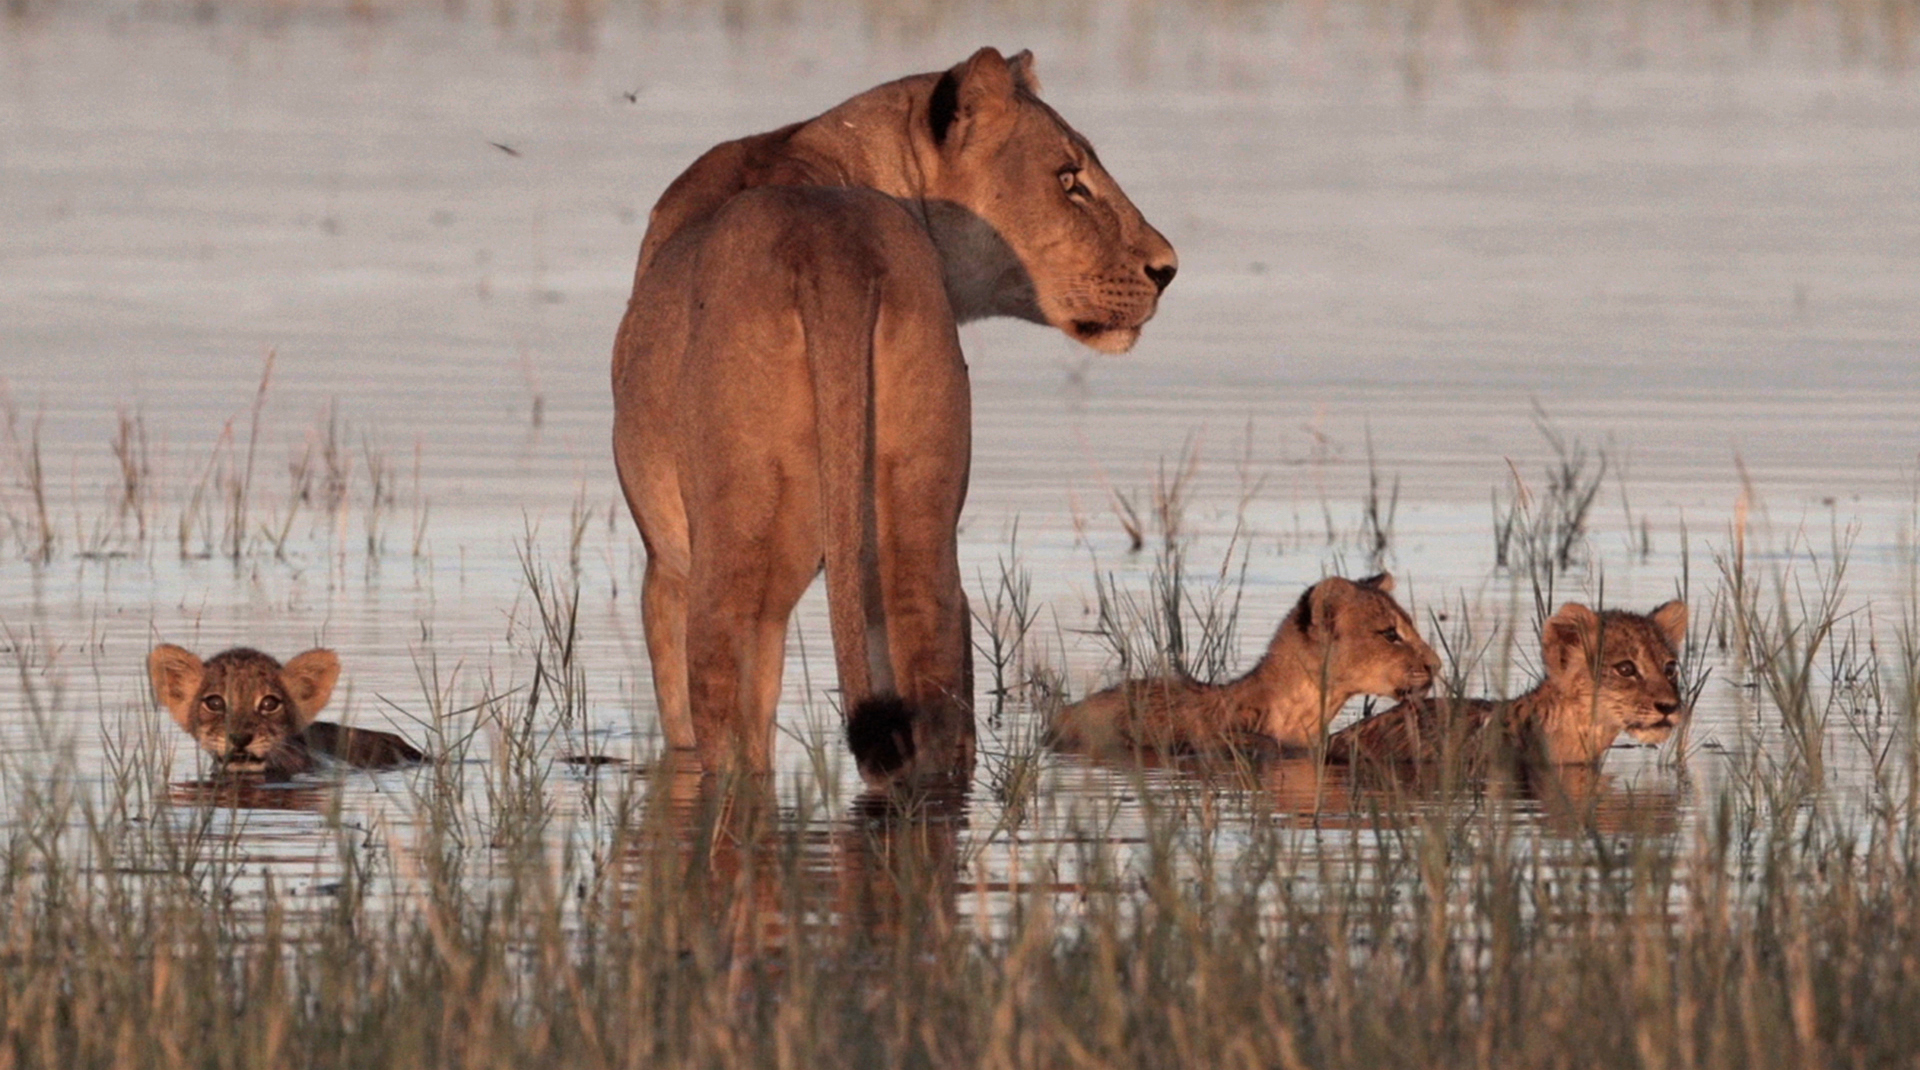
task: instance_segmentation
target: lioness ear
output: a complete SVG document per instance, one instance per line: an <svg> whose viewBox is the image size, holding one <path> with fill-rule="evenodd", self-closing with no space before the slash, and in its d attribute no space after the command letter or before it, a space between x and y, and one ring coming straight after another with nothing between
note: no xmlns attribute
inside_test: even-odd
<svg viewBox="0 0 1920 1070"><path fill-rule="evenodd" d="M944 149L959 150L977 144L1006 129L1014 112L1015 76L1008 63L995 48L985 47L976 52L968 61L942 75L930 96L928 118L935 143Z"/></svg>
<svg viewBox="0 0 1920 1070"><path fill-rule="evenodd" d="M292 699L296 714L296 727L303 729L314 720L329 700L340 670L339 659L332 650L317 648L302 653L287 662L282 670L282 681Z"/></svg>
<svg viewBox="0 0 1920 1070"><path fill-rule="evenodd" d="M1649 614L1650 619L1666 636L1673 650L1678 651L1685 647L1688 616L1688 607L1683 601L1676 599L1663 604Z"/></svg>
<svg viewBox="0 0 1920 1070"><path fill-rule="evenodd" d="M204 665L197 656L181 647L170 644L160 644L149 655L149 674L154 693L160 702L167 707L177 724L184 730L192 731L191 719L192 703L204 681Z"/></svg>
<svg viewBox="0 0 1920 1070"><path fill-rule="evenodd" d="M1597 615L1585 605L1570 602L1565 604L1547 621L1542 634L1543 659L1551 677L1562 678L1577 671L1591 672L1587 647L1588 637L1597 635L1599 624Z"/></svg>
<svg viewBox="0 0 1920 1070"><path fill-rule="evenodd" d="M1041 85L1035 70L1035 60L1030 50L1023 49L1008 60L1008 66L1016 86L1034 96L1039 96L1041 92Z"/></svg>

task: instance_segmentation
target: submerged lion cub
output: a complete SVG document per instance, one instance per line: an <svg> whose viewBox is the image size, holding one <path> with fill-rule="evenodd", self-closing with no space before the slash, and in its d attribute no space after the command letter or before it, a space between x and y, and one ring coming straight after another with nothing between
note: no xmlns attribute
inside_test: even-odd
<svg viewBox="0 0 1920 1070"><path fill-rule="evenodd" d="M332 650L314 648L295 657L283 666L271 656L249 648L232 648L204 661L182 647L162 643L148 657L152 688L177 721L226 771L284 777L313 769L315 755L326 755L360 768L380 768L423 761L423 754L397 735L314 720L329 700L341 666Z"/></svg>
<svg viewBox="0 0 1920 1070"><path fill-rule="evenodd" d="M1675 599L1644 615L1614 609L1598 613L1579 603L1567 603L1548 620L1542 634L1543 661L1549 675L1535 689L1506 703L1486 700L1410 701L1344 729L1329 739L1328 760L1350 762L1364 759L1403 764L1433 764L1450 752L1477 766L1497 748L1528 762L1552 765L1597 765L1622 731L1642 742L1657 743L1669 737L1686 711L1678 680L1678 653L1686 640L1687 606Z"/></svg>
<svg viewBox="0 0 1920 1070"><path fill-rule="evenodd" d="M1307 590L1277 630L1264 657L1249 674L1226 684L1204 684L1183 676L1129 681L1061 709L1053 724L1053 739L1062 746L1097 749L1114 747L1204 749L1263 737L1284 748L1308 748L1319 742L1327 725L1350 698L1362 694L1402 697L1428 689L1440 665L1436 654L1419 636L1411 618L1392 598L1393 577L1383 573L1357 582L1338 577L1325 579Z"/></svg>

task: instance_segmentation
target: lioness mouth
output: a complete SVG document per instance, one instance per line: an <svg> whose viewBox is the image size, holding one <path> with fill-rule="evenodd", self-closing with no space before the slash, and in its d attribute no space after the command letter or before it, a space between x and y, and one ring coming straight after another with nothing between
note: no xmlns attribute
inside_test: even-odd
<svg viewBox="0 0 1920 1070"><path fill-rule="evenodd" d="M1103 321L1085 320L1075 320L1072 324L1072 328L1077 337L1084 339L1090 339L1095 338L1105 333L1110 329L1110 325Z"/></svg>

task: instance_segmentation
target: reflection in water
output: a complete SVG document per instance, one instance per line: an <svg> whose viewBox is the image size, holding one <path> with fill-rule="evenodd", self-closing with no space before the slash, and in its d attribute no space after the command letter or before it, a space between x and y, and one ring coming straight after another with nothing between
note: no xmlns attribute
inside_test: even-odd
<svg viewBox="0 0 1920 1070"><path fill-rule="evenodd" d="M337 784L270 780L262 776L234 775L179 782L169 784L168 798L176 805L216 807L235 810L327 813L337 796Z"/></svg>
<svg viewBox="0 0 1920 1070"><path fill-rule="evenodd" d="M669 756L649 769L653 810L627 852L628 900L637 905L672 903L681 911L682 952L726 962L738 986L752 973L779 972L797 944L815 942L840 947L896 948L942 938L956 924L960 834L967 826L967 796L954 792L909 799L878 793L862 794L839 817L823 822L807 804L783 805L771 779L746 777L724 782L700 772L692 761Z"/></svg>
<svg viewBox="0 0 1920 1070"><path fill-rule="evenodd" d="M1671 836L1679 830L1686 781L1665 776L1622 778L1587 765L1520 767L1503 776L1464 777L1455 770L1425 766L1323 763L1311 757L1237 752L1222 756L1165 753L1145 750L1127 756L1098 759L1076 756L1123 778L1133 776L1147 793L1159 796L1206 795L1225 802L1242 796L1246 807L1284 823L1322 829L1372 830L1401 826L1427 813L1498 804L1515 819L1555 835Z"/></svg>

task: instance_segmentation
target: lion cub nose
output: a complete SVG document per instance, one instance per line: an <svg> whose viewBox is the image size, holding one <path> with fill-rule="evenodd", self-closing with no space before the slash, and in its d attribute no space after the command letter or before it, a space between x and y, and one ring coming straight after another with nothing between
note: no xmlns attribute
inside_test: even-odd
<svg viewBox="0 0 1920 1070"><path fill-rule="evenodd" d="M1164 292L1177 273L1177 265L1172 263L1158 265L1150 265L1145 268L1145 273L1156 287L1158 292Z"/></svg>
<svg viewBox="0 0 1920 1070"><path fill-rule="evenodd" d="M1670 702L1659 702L1655 703L1656 709L1661 713L1665 715L1671 715L1677 713L1681 707L1679 701L1672 701Z"/></svg>
<svg viewBox="0 0 1920 1070"><path fill-rule="evenodd" d="M229 748L236 751L245 749L253 740L253 734L247 732L229 733L228 740Z"/></svg>

